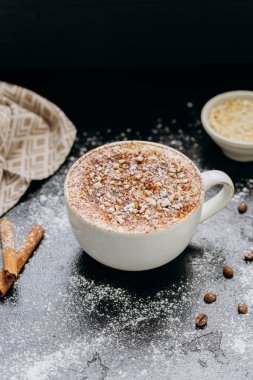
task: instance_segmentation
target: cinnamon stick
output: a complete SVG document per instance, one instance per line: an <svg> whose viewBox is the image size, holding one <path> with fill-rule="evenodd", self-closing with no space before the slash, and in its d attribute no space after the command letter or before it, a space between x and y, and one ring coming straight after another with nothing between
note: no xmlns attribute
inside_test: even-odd
<svg viewBox="0 0 253 380"><path fill-rule="evenodd" d="M17 264L18 274L20 272L32 253L43 237L45 233L44 228L36 224L30 231L26 236L20 247L18 248L17 253ZM14 282L15 280L12 278L7 278L7 277L3 269L0 272L0 297L4 297Z"/></svg>
<svg viewBox="0 0 253 380"><path fill-rule="evenodd" d="M11 218L3 218L0 222L1 234L3 254L3 260L4 270L7 277L16 280L16 279L18 275L17 258L15 245L14 230L13 224Z"/></svg>
<svg viewBox="0 0 253 380"><path fill-rule="evenodd" d="M18 272L20 272L23 267L43 237L45 233L45 229L41 226L37 224L34 225L34 226L26 236L20 247L18 249Z"/></svg>
<svg viewBox="0 0 253 380"><path fill-rule="evenodd" d="M12 285L15 281L13 278L7 278L7 277L3 269L1 269L0 274L0 297L4 297Z"/></svg>

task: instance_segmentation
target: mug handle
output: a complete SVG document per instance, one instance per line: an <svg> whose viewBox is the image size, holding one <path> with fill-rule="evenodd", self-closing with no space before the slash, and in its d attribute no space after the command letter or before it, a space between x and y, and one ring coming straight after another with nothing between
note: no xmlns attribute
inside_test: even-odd
<svg viewBox="0 0 253 380"><path fill-rule="evenodd" d="M213 216L214 215L226 206L232 197L234 193L234 186L232 181L228 175L221 171L217 170L211 170L201 174L204 186L204 193L212 187L216 185L223 185L222 189L217 194L207 201L203 203L201 215L200 219L200 223Z"/></svg>

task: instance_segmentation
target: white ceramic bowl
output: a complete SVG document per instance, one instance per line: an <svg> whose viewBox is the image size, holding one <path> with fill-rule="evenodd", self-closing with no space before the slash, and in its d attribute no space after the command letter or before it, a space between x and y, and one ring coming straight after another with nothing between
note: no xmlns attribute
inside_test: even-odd
<svg viewBox="0 0 253 380"><path fill-rule="evenodd" d="M246 162L249 161L253 161L253 142L243 142L231 140L226 138L222 136L213 129L210 125L208 120L209 114L212 108L230 99L236 99L241 98L251 100L253 101L253 91L247 91L240 90L236 91L232 91L223 93L216 96L210 99L204 106L201 113L201 121L204 128L207 133L213 140L222 150L225 155L233 160Z"/></svg>

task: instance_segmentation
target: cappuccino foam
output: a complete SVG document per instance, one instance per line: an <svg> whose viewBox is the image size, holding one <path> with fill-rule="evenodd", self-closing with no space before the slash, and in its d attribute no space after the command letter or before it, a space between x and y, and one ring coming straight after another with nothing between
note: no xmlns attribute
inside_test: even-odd
<svg viewBox="0 0 253 380"><path fill-rule="evenodd" d="M108 144L90 151L80 158L72 167L67 176L65 186L66 199L70 206L75 212L93 225L113 231L139 233L145 233L168 228L179 222L197 208L202 200L203 186L200 175L195 165L186 156L171 148L155 144L136 141L123 141L125 142Z"/></svg>

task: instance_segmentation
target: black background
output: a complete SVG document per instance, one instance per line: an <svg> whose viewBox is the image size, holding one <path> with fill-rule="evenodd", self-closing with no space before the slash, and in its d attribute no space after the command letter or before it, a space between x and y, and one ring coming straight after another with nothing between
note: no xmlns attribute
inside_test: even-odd
<svg viewBox="0 0 253 380"><path fill-rule="evenodd" d="M15 83L30 88L58 104L70 117L79 128L91 121L136 120L140 123L145 123L145 119L169 109L176 110L176 103L192 98L201 105L210 97L220 92L233 89L252 89L252 64L253 60L252 37L253 2L248 1L151 0L0 0L0 79Z"/></svg>
<svg viewBox="0 0 253 380"><path fill-rule="evenodd" d="M96 67L103 68L155 65L178 65L221 63L247 63L253 61L252 36L253 3L249 0L236 1L222 0L104 0L0 0L0 41L1 53L0 68L26 68L92 68Z"/></svg>

